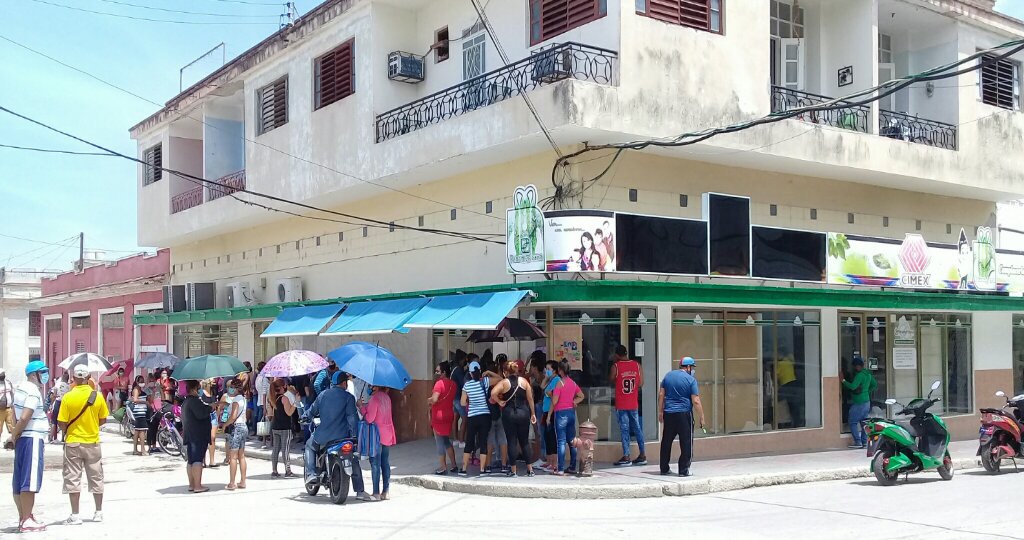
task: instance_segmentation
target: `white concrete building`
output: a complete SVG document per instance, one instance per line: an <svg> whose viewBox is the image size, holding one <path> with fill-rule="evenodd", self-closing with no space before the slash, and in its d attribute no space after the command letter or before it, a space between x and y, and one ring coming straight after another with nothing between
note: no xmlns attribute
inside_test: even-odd
<svg viewBox="0 0 1024 540"><path fill-rule="evenodd" d="M654 145L613 158L614 149L585 153L556 168L556 158L590 145L653 140L743 122L854 94L1024 37L1024 23L993 11L986 0L520 0L488 1L483 22L471 2L450 0L330 0L222 67L131 129L142 160L224 185L211 187L158 168L139 166L139 243L171 248L174 284L215 282L218 293L214 308L135 318L141 324L172 324L175 352L226 351L257 361L280 349L301 346L325 352L349 337L258 338L286 301L357 300L377 295L411 298L477 291L531 290L536 296L517 313L538 322L551 337L536 343L494 347L524 357L537 346L555 357L567 341L579 342L583 355L575 367L588 395L579 415L597 422L601 440L617 440L606 372L610 344L625 342L646 368L642 408L648 439L656 440L655 381L684 353L698 358L709 411L709 436L699 442L705 455L827 447L841 445L845 411L840 380L855 355L867 358L883 393L912 398L935 377L943 379L952 424L962 437L976 430L972 411L990 401L995 388L1024 387L1024 335L1015 335L1024 303L1004 295L1016 287L993 269L991 258L925 274L886 258L909 233L935 261L992 248L986 227L996 227L996 205L1024 194L1019 52L950 78L918 82L875 102L815 112L678 147ZM418 231L439 228L503 241L515 187L535 183L546 210L591 209L607 215L625 258L603 251L588 262L547 259L547 274L509 275L505 245ZM402 438L429 435L418 404L429 394L432 366L460 348L483 352L456 329L437 322L380 340L404 358L414 381L397 407ZM776 231L810 231L810 276L758 267L769 245L782 255L795 240ZM668 223L711 231L699 248L653 230ZM752 240L730 252L739 263L730 266L714 253L734 232ZM739 196L727 217L716 222L709 192ZM708 264L660 258L660 254L703 248ZM334 212L299 207L231 191L240 187ZM834 269L858 256L864 270ZM969 289L958 296L926 291L945 288ZM855 245L838 254L831 247L847 238ZM237 199L285 210L301 217L241 203ZM610 441L603 452L619 455Z"/></svg>
<svg viewBox="0 0 1024 540"><path fill-rule="evenodd" d="M24 380L24 368L29 361L40 359L41 318L39 309L32 301L41 295L41 278L56 275L58 271L40 271L32 269L0 268L0 345L0 368L4 369L10 379L16 381Z"/></svg>

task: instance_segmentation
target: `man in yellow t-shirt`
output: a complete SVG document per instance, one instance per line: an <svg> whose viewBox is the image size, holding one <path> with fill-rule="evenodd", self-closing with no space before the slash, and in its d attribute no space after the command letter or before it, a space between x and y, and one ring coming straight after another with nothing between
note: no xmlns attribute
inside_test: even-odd
<svg viewBox="0 0 1024 540"><path fill-rule="evenodd" d="M90 378L88 367L84 365L77 365L72 370L74 387L63 398L57 420L62 431L66 434L63 466L64 492L70 496L71 515L64 523L68 525L83 524L79 514L79 504L81 489L81 478L83 470L86 474L90 491L93 495L95 504L94 522L102 522L103 475L101 451L99 441L99 429L106 421L109 411L105 401L96 389L95 384Z"/></svg>

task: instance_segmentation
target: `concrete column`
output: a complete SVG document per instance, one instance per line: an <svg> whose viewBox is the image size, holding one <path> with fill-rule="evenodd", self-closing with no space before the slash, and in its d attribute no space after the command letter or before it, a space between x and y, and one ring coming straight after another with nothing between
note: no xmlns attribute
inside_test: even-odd
<svg viewBox="0 0 1024 540"><path fill-rule="evenodd" d="M1005 401L993 395L998 389L1011 394L1017 391L1013 388L1012 353L1013 331L1012 322L1013 314L1009 312L973 312L972 317L972 358L974 381L974 407L1000 407Z"/></svg>
<svg viewBox="0 0 1024 540"><path fill-rule="evenodd" d="M254 357L255 352L254 333L254 329L252 321L239 321L237 337L238 341L236 354L243 361L249 361L254 363L257 361Z"/></svg>
<svg viewBox="0 0 1024 540"><path fill-rule="evenodd" d="M837 377L839 374L839 333L838 312L838 308L821 308L821 324L820 328L821 340L821 349L822 377Z"/></svg>
<svg viewBox="0 0 1024 540"><path fill-rule="evenodd" d="M661 381L664 376L673 368L672 347L672 306L668 304L657 305L657 381Z"/></svg>

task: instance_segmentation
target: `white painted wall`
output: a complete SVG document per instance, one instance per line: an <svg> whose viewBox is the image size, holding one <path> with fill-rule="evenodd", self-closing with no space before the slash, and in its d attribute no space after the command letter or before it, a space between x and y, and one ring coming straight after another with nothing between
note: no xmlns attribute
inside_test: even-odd
<svg viewBox="0 0 1024 540"><path fill-rule="evenodd" d="M28 362L30 350L30 339L34 339L35 347L39 348L39 338L29 338L28 334L29 322L29 310L27 306L6 306L0 308L0 351L0 365L7 373L9 379L16 382L24 379L24 369Z"/></svg>
<svg viewBox="0 0 1024 540"><path fill-rule="evenodd" d="M245 156L243 96L240 90L234 97L214 99L204 108L203 115L203 178L214 180L245 168Z"/></svg>

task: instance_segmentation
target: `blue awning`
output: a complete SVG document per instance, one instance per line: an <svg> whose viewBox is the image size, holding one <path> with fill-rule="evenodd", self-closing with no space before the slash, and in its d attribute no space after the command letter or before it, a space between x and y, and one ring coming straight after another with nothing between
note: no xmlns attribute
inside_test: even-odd
<svg viewBox="0 0 1024 540"><path fill-rule="evenodd" d="M442 296L433 298L404 325L408 328L458 329L477 330L493 330L519 303L527 295L529 291L505 291L505 292Z"/></svg>
<svg viewBox="0 0 1024 540"><path fill-rule="evenodd" d="M261 335L260 337L279 337L317 335L346 305L339 303L313 306L294 307L283 310Z"/></svg>
<svg viewBox="0 0 1024 540"><path fill-rule="evenodd" d="M387 333L396 332L406 333L410 331L402 326L429 302L429 298L411 298L379 301L368 301L349 304L347 308L322 335L345 335Z"/></svg>

